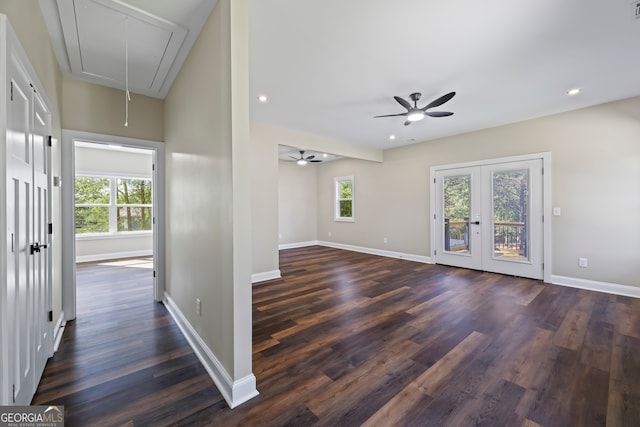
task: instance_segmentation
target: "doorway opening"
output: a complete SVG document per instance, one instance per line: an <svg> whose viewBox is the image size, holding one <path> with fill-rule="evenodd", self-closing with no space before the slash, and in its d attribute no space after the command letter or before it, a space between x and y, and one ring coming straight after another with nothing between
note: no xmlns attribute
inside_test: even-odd
<svg viewBox="0 0 640 427"><path fill-rule="evenodd" d="M433 255L436 263L550 281L551 271L550 221L543 221L550 205L550 176L545 174L545 164L550 164L550 153L538 154L490 160L479 162L431 167L432 186L431 214L432 220L432 239Z"/></svg>
<svg viewBox="0 0 640 427"><path fill-rule="evenodd" d="M163 270L159 267L164 265L163 194L163 144L158 142L64 130L62 147L63 185L62 226L63 249L63 289L62 302L65 321L74 319L79 311L78 305L92 298L79 298L80 286L86 286L85 279L90 282L94 280L83 272L103 270L106 274L113 270L119 271L121 275L131 274L131 278L152 285L141 294L148 294L152 300L162 301L164 294Z"/></svg>
<svg viewBox="0 0 640 427"><path fill-rule="evenodd" d="M153 151L148 149L125 147L118 145L76 141L74 146L75 174L74 183L75 191L74 208L75 222L77 306L80 313L85 312L95 300L94 290L101 295L102 304L112 302L117 305L120 299L115 296L131 287L122 283L139 286L143 295L148 293L150 301L153 297L153 223L154 201ZM113 281L111 271L121 271ZM100 291L104 287L111 292Z"/></svg>

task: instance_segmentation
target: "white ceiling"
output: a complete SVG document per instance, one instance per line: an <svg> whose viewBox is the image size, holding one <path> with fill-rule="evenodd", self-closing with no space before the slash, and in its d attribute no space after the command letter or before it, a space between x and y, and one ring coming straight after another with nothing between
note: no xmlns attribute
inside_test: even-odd
<svg viewBox="0 0 640 427"><path fill-rule="evenodd" d="M384 149L514 122L640 95L640 18L634 17L640 0L490 0L478 1L446 0L249 0L251 119L350 142ZM216 0L40 0L62 70L73 77L117 88L124 88L124 14L129 15L130 81L131 91L163 99ZM419 107L452 90L458 95L438 109L456 113L452 117L430 118L404 127L404 117L376 118L372 116L405 112L392 96L407 98L411 92L423 93ZM567 89L581 87L582 93L572 98L566 95ZM267 94L270 100L263 105L256 100L258 95Z"/></svg>
<svg viewBox="0 0 640 427"><path fill-rule="evenodd" d="M467 132L640 95L640 19L635 19L635 4L628 0L486 0L482 1L454 0L250 0L250 84L252 96L252 120L293 128L354 143L386 148ZM455 112L451 117L431 118L406 126L404 117L372 118L376 115L399 113L406 111L392 99L395 94L407 99L411 92L422 92L421 106L450 91L458 92L452 100L437 109ZM566 97L566 91L574 87L583 88L582 93L574 97ZM269 102L261 105L254 98L263 93L269 96ZM388 140L390 134L396 135L396 141Z"/></svg>
<svg viewBox="0 0 640 427"><path fill-rule="evenodd" d="M66 75L100 85L124 89L127 78L131 92L158 98L165 97L195 40L217 0L39 0L52 39L59 64ZM128 58L128 77L126 71Z"/></svg>

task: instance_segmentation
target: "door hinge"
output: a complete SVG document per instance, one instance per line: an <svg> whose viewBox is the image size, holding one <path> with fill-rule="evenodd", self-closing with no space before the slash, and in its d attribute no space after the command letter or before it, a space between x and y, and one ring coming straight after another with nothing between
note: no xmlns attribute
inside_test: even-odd
<svg viewBox="0 0 640 427"><path fill-rule="evenodd" d="M14 404L16 403L15 388L15 384L13 384L12 389L13 402Z"/></svg>
<svg viewBox="0 0 640 427"><path fill-rule="evenodd" d="M544 175L544 168L545 167L541 168L541 174Z"/></svg>
<svg viewBox="0 0 640 427"><path fill-rule="evenodd" d="M54 311L50 310L48 312L48 321L51 322L53 321L53 312Z"/></svg>
<svg viewBox="0 0 640 427"><path fill-rule="evenodd" d="M156 225L154 224L156 224L156 220L154 216L152 219L152 224Z"/></svg>
<svg viewBox="0 0 640 427"><path fill-rule="evenodd" d="M153 277L156 278L156 272L154 269L153 273Z"/></svg>
<svg viewBox="0 0 640 427"><path fill-rule="evenodd" d="M437 252L437 250L434 250L434 256L436 256Z"/></svg>
<svg viewBox="0 0 640 427"><path fill-rule="evenodd" d="M14 250L14 233L11 233L11 251L13 254Z"/></svg>
<svg viewBox="0 0 640 427"><path fill-rule="evenodd" d="M433 217L434 220L436 220L436 214L434 214Z"/></svg>
<svg viewBox="0 0 640 427"><path fill-rule="evenodd" d="M48 225L48 234L51 235L53 234L53 225L54 224L50 223Z"/></svg>
<svg viewBox="0 0 640 427"><path fill-rule="evenodd" d="M436 178L434 178L433 181L434 184L436 184Z"/></svg>
<svg viewBox="0 0 640 427"><path fill-rule="evenodd" d="M49 147L52 147L52 136L50 135L48 136L48 140L47 142Z"/></svg>
<svg viewBox="0 0 640 427"><path fill-rule="evenodd" d="M11 80L10 85L10 101L13 101L13 83Z"/></svg>
<svg viewBox="0 0 640 427"><path fill-rule="evenodd" d="M152 171L155 171L155 164L152 164Z"/></svg>

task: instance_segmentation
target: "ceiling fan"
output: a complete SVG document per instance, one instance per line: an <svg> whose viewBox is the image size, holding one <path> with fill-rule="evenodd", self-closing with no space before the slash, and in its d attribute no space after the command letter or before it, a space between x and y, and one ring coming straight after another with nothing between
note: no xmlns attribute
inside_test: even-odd
<svg viewBox="0 0 640 427"><path fill-rule="evenodd" d="M322 160L316 159L315 160L315 155L311 155L306 157L304 155L305 151L300 149L299 154L300 152L300 158L289 155L290 158L298 162L296 163L300 165L304 165L308 162L316 163L318 162L322 162Z"/></svg>
<svg viewBox="0 0 640 427"><path fill-rule="evenodd" d="M436 117L444 117L453 115L453 112L439 111L426 111L432 108L437 107L445 103L455 96L456 92L450 92L436 99L428 104L424 107L418 109L417 102L421 97L421 93L412 93L409 98L414 102L413 106L406 100L398 96L394 96L394 99L408 111L404 113L386 115L374 116L374 118L403 116L408 117L404 124L406 126L413 122L422 120L425 116Z"/></svg>

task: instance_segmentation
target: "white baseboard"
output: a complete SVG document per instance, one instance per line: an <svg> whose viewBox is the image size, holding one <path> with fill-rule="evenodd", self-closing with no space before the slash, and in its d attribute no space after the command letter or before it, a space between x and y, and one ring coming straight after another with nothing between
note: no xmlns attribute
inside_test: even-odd
<svg viewBox="0 0 640 427"><path fill-rule="evenodd" d="M319 243L316 239L316 241L301 242L284 244L280 244L279 246L279 250L286 249L290 249L299 248L317 245L319 244Z"/></svg>
<svg viewBox="0 0 640 427"><path fill-rule="evenodd" d="M430 257L418 255L377 249L330 242L324 241L318 241L317 244L323 246L352 251L387 257L407 260L430 264L434 263Z"/></svg>
<svg viewBox="0 0 640 427"><path fill-rule="evenodd" d="M54 344L52 353L57 353L61 340L63 336L66 325L66 321L64 319L64 312L61 312L59 317L54 327L53 336Z"/></svg>
<svg viewBox="0 0 640 427"><path fill-rule="evenodd" d="M140 251L133 251L112 253L108 253L92 255L78 256L76 258L76 263L109 260L117 259L138 257L147 256L153 256L153 250L142 250Z"/></svg>
<svg viewBox="0 0 640 427"><path fill-rule="evenodd" d="M164 300L164 304L187 340L195 353L225 399L230 408L234 408L258 395L255 376L251 374L235 381L233 381L231 377L223 366L186 318L170 296L165 293Z"/></svg>
<svg viewBox="0 0 640 427"><path fill-rule="evenodd" d="M270 280L282 278L281 273L279 269L271 271L252 274L252 283L255 283Z"/></svg>
<svg viewBox="0 0 640 427"><path fill-rule="evenodd" d="M630 297L640 298L640 287L604 282L554 275L551 276L551 283L558 285L589 290Z"/></svg>

